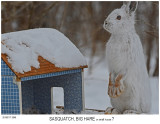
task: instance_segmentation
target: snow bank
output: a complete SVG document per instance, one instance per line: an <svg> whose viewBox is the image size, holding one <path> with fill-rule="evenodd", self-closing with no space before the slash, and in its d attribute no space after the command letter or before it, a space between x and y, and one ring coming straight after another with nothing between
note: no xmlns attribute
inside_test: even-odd
<svg viewBox="0 0 160 124"><path fill-rule="evenodd" d="M38 56L42 56L45 59L52 63L57 67L64 67L69 68L83 66L87 64L86 61L83 56L80 52L76 47L68 38L58 31L54 29L44 28L40 28L38 29L33 29L15 32L7 33L1 35L2 37L1 42L2 40L1 48L3 53L8 55L8 61L11 65L14 70L15 71L21 73L27 72L31 70L31 66L36 67L34 68L39 68Z"/></svg>

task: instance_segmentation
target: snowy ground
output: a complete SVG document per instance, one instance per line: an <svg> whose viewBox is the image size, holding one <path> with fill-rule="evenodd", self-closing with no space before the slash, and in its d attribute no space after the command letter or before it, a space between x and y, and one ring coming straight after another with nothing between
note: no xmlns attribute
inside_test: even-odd
<svg viewBox="0 0 160 124"><path fill-rule="evenodd" d="M85 91L85 108L88 109L93 109L104 110L108 107L111 106L109 97L107 93L108 79L107 81L108 77L107 76L108 74L105 62L104 63L103 61L99 63L94 65L92 72L93 72L92 74L88 74L88 69L85 69L84 79L85 85L84 89ZM151 87L152 91L152 103L151 114L158 114L159 112L159 82L158 77L150 78ZM105 112L90 111L86 110L85 112L82 112L82 114L102 114ZM61 101L58 99L54 99L56 104L54 105L63 105L62 101ZM95 64L98 60L98 58L94 58L94 62ZM57 94L55 93L55 95L59 95ZM61 113L63 112L59 112L57 113ZM61 97L62 99L62 94ZM57 98L56 96L55 98ZM59 111L58 109L57 111ZM57 91L58 93L58 90Z"/></svg>

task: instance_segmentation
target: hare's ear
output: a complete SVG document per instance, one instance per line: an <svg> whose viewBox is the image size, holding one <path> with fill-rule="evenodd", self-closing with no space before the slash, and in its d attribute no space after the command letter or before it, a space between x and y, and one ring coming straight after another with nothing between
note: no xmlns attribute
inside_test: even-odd
<svg viewBox="0 0 160 124"><path fill-rule="evenodd" d="M130 1L123 1L123 5L127 5L130 4Z"/></svg>
<svg viewBox="0 0 160 124"><path fill-rule="evenodd" d="M129 14L129 9L130 1L123 1L123 4L121 8L125 10L127 14L128 12Z"/></svg>
<svg viewBox="0 0 160 124"><path fill-rule="evenodd" d="M129 12L130 14L136 11L138 3L137 1L131 1L129 7Z"/></svg>
<svg viewBox="0 0 160 124"><path fill-rule="evenodd" d="M130 15L136 11L138 3L137 1L129 1L131 2L126 1L124 3L123 1L123 6L121 7L125 8L126 12L126 13L130 14Z"/></svg>

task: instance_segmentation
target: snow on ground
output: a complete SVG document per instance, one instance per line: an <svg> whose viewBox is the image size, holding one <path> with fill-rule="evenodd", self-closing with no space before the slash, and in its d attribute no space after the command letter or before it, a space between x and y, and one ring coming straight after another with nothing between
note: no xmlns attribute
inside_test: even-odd
<svg viewBox="0 0 160 124"><path fill-rule="evenodd" d="M103 61L97 64L96 63L98 61L98 57L94 57L93 61L95 61L92 63L95 63L93 68L92 72L93 72L90 76L88 73L88 69L85 69L84 81L85 83L84 89L85 93L85 108L88 109L93 109L104 110L108 107L112 107L111 106L109 97L107 93L108 89L107 90L108 84L108 74L106 65L105 61ZM159 82L158 77L150 78L151 87L152 93L152 101L151 114L158 114L159 112ZM81 113L84 114L102 114L105 112L100 112L87 110ZM61 114L64 112L58 112L60 110L55 110L58 111L56 112ZM57 103L55 104L59 104L61 103ZM88 57L87 60L89 60ZM57 98L56 95L55 98Z"/></svg>
<svg viewBox="0 0 160 124"><path fill-rule="evenodd" d="M88 71L85 69L86 70L85 75L85 94L86 108L90 108L99 109L105 110L106 108L111 106L109 97L107 93L108 89L107 90L108 84L108 74L106 65L105 61L103 61L95 65L94 66L91 75L88 75ZM151 114L158 114L159 112L159 81L158 77L151 77L150 80L152 95L152 101ZM96 58L95 56L93 60L95 64L98 60L97 56Z"/></svg>
<svg viewBox="0 0 160 124"><path fill-rule="evenodd" d="M46 28L41 28L37 29L33 29L15 32L7 33L1 35L2 39L0 40L2 41L1 46L2 53L7 54L8 56L8 60L14 70L15 71L21 73L27 72L31 70L31 66L36 67L34 68L39 68L38 56L42 56L45 59L54 64L58 67L67 67L69 68L82 66L86 65L86 61L83 56L73 43L65 36L60 32L54 29Z"/></svg>
<svg viewBox="0 0 160 124"><path fill-rule="evenodd" d="M93 62L93 69L91 74L89 74L88 69L85 69L84 74L84 78L85 86L84 84L85 96L85 108L92 109L96 109L105 110L107 106L111 106L110 101L109 103L109 98L107 94L108 90L108 83L107 83L109 78L108 77L108 73L106 65L104 61L97 63L98 59L98 57L94 57ZM87 58L87 61L89 61L89 58Z"/></svg>
<svg viewBox="0 0 160 124"><path fill-rule="evenodd" d="M150 79L152 94L152 103L151 110L151 114L158 114L159 112L159 81L158 77L154 77L150 78Z"/></svg>

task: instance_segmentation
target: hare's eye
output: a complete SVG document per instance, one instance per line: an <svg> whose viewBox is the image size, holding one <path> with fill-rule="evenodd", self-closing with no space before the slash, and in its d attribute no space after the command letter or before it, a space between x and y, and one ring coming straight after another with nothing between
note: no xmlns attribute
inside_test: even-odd
<svg viewBox="0 0 160 124"><path fill-rule="evenodd" d="M119 14L116 19L119 20L121 20L121 16Z"/></svg>

